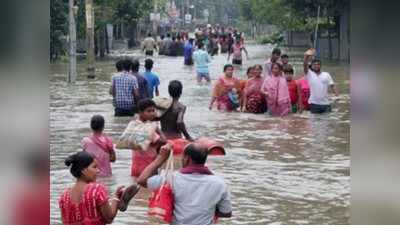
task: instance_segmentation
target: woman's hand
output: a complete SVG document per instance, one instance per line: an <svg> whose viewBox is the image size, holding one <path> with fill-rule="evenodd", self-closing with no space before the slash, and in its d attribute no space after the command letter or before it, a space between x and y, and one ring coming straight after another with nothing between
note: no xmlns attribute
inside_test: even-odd
<svg viewBox="0 0 400 225"><path fill-rule="evenodd" d="M121 199L122 195L124 191L125 186L119 186L116 191L115 193L115 197L119 199Z"/></svg>

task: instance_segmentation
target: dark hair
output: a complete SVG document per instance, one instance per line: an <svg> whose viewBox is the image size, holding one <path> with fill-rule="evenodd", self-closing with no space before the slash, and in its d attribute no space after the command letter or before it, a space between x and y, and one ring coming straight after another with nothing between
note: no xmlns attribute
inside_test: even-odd
<svg viewBox="0 0 400 225"><path fill-rule="evenodd" d="M118 60L115 65L116 68L118 72L120 72L124 69L123 66L124 61L122 60Z"/></svg>
<svg viewBox="0 0 400 225"><path fill-rule="evenodd" d="M197 42L198 49L202 49L204 45L201 40Z"/></svg>
<svg viewBox="0 0 400 225"><path fill-rule="evenodd" d="M278 48L274 48L272 52L272 54L282 55L281 54L281 50Z"/></svg>
<svg viewBox="0 0 400 225"><path fill-rule="evenodd" d="M321 60L319 59L313 59L311 63L312 64L317 63L321 64Z"/></svg>
<svg viewBox="0 0 400 225"><path fill-rule="evenodd" d="M183 86L181 82L177 80L174 80L170 82L168 87L168 91L171 97L176 98L180 97L182 93Z"/></svg>
<svg viewBox="0 0 400 225"><path fill-rule="evenodd" d="M262 72L263 68L262 65L258 64L254 65L253 68L256 69L257 67L261 69Z"/></svg>
<svg viewBox="0 0 400 225"><path fill-rule="evenodd" d="M67 167L70 167L71 165L70 171L72 175L76 178L80 178L82 174L82 170L86 169L94 160L94 157L89 153L85 151L81 151L79 152L78 152L69 156L68 157L64 162Z"/></svg>
<svg viewBox="0 0 400 225"><path fill-rule="evenodd" d="M282 65L278 63L272 63L271 66L271 71L272 69L275 65L277 65L280 70L282 71Z"/></svg>
<svg viewBox="0 0 400 225"><path fill-rule="evenodd" d="M252 67L248 67L246 74L249 74L251 70L252 70L256 67L254 66L250 66Z"/></svg>
<svg viewBox="0 0 400 225"><path fill-rule="evenodd" d="M176 39L176 37L174 35L172 38L172 41L175 41Z"/></svg>
<svg viewBox="0 0 400 225"><path fill-rule="evenodd" d="M138 103L138 108L139 112L144 112L147 108L152 107L156 107L156 105L154 101L148 98L144 98L146 99L141 99Z"/></svg>
<svg viewBox="0 0 400 225"><path fill-rule="evenodd" d="M197 164L205 164L207 159L208 153L206 148L201 146L197 144L189 144L184 150L184 154L185 156L189 156L194 163Z"/></svg>
<svg viewBox="0 0 400 225"><path fill-rule="evenodd" d="M161 34L160 39L164 39L165 37L166 36L162 35Z"/></svg>
<svg viewBox="0 0 400 225"><path fill-rule="evenodd" d="M103 116L99 115L96 115L92 116L90 123L90 126L93 131L102 131L104 128L105 121Z"/></svg>
<svg viewBox="0 0 400 225"><path fill-rule="evenodd" d="M152 59L146 59L145 62L145 68L146 70L150 70L154 67L153 66L154 63Z"/></svg>
<svg viewBox="0 0 400 225"><path fill-rule="evenodd" d="M123 64L123 68L125 71L129 71L130 70L132 61L128 59L124 60L123 59L122 66Z"/></svg>
<svg viewBox="0 0 400 225"><path fill-rule="evenodd" d="M224 72L229 68L233 68L232 69L234 68L232 64L226 64L223 69L223 73Z"/></svg>
<svg viewBox="0 0 400 225"><path fill-rule="evenodd" d="M139 60L134 59L136 60L131 61L130 68L133 72L138 72L139 70L140 65Z"/></svg>
<svg viewBox="0 0 400 225"><path fill-rule="evenodd" d="M148 33L148 37L151 37L152 35L152 33Z"/></svg>
<svg viewBox="0 0 400 225"><path fill-rule="evenodd" d="M284 54L280 56L282 57L280 58L288 58L290 57L286 54Z"/></svg>
<svg viewBox="0 0 400 225"><path fill-rule="evenodd" d="M194 40L193 38L189 38L189 43L192 44L193 44Z"/></svg>
<svg viewBox="0 0 400 225"><path fill-rule="evenodd" d="M166 34L167 37L171 37L171 34L169 33Z"/></svg>
<svg viewBox="0 0 400 225"><path fill-rule="evenodd" d="M285 67L284 69L284 73L287 74L294 74L294 72L293 68L289 66L290 67Z"/></svg>

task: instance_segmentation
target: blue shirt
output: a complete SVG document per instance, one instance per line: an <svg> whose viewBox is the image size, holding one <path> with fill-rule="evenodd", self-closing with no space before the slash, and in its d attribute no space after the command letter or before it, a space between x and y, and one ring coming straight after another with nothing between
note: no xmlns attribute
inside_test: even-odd
<svg viewBox="0 0 400 225"><path fill-rule="evenodd" d="M193 58L196 66L196 71L199 73L203 73L208 74L209 72L208 64L211 62L211 59L207 52L202 49L198 49L200 50L196 50L193 54Z"/></svg>
<svg viewBox="0 0 400 225"><path fill-rule="evenodd" d="M184 58L187 59L191 58L192 57L193 45L189 43L186 43L184 49Z"/></svg>
<svg viewBox="0 0 400 225"><path fill-rule="evenodd" d="M146 79L147 83L148 90L148 94L149 98L153 98L154 97L153 93L155 88L160 85L160 83L159 79L157 75L150 71L146 71L144 74L144 78Z"/></svg>
<svg viewBox="0 0 400 225"><path fill-rule="evenodd" d="M123 109L133 109L134 105L134 95L133 93L135 89L138 89L138 83L136 77L132 76L127 73L118 73L112 77L112 86L114 87L115 95L115 104L116 108Z"/></svg>

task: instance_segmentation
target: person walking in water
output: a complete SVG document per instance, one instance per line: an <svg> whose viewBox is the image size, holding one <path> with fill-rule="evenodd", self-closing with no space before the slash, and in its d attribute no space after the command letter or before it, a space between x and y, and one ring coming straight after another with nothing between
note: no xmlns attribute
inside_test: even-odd
<svg viewBox="0 0 400 225"><path fill-rule="evenodd" d="M111 95L115 98L115 117L124 116L133 116L134 114L135 100L139 98L139 88L137 78L129 74L130 66L129 61L125 60L122 64L123 68L122 72L114 75L112 78L112 82L110 90Z"/></svg>
<svg viewBox="0 0 400 225"><path fill-rule="evenodd" d="M244 111L251 113L265 113L267 110L266 100L264 93L262 93L261 88L263 84L264 79L262 75L262 66L260 65L256 65L253 67L254 72L254 76L247 81L243 93L243 103Z"/></svg>
<svg viewBox="0 0 400 225"><path fill-rule="evenodd" d="M236 43L232 45L231 49L228 53L228 62L232 53L233 57L232 58L232 64L237 65L242 65L242 52L243 50L246 54L247 59L249 58L248 53L246 49L242 43L240 38L237 38L235 42Z"/></svg>
<svg viewBox="0 0 400 225"><path fill-rule="evenodd" d="M207 148L197 143L192 143L185 147L182 159L182 169L173 173L173 181L172 189L174 196L173 218L171 224L180 225L212 225L216 217L225 218L230 218L232 214L231 196L228 187L223 178L214 174L210 169L205 166L207 160L208 152ZM166 145L161 148L155 160L146 168L137 180L138 184L151 190L156 191L163 183L164 177L159 175L154 175L159 168L164 164L170 155L171 148Z"/></svg>
<svg viewBox="0 0 400 225"><path fill-rule="evenodd" d="M271 66L271 72L272 72L271 76L267 76L264 81L261 91L266 95L267 105L270 115L275 116L284 116L289 114L291 110L290 103L290 97L286 79L283 77L281 65L277 63L273 63Z"/></svg>
<svg viewBox="0 0 400 225"><path fill-rule="evenodd" d="M221 111L225 111L229 112L234 111L240 106L239 98L240 94L240 80L233 76L234 68L230 63L224 66L223 72L224 70L224 75L219 78L216 83L214 87L211 101L209 107L211 111L216 100L217 103L217 109ZM234 99L236 95L236 100Z"/></svg>
<svg viewBox="0 0 400 225"><path fill-rule="evenodd" d="M177 80L174 80L169 83L168 90L170 96L171 96L173 101L171 106L160 119L161 123L161 129L167 138L167 139L171 139L182 138L182 133L186 139L190 141L193 141L192 137L189 134L186 128L184 121L184 115L186 111L186 106L182 104L179 100L182 94L183 87L181 82Z"/></svg>
<svg viewBox="0 0 400 225"><path fill-rule="evenodd" d="M153 66L154 62L152 59L146 59L145 62L145 69L144 78L146 79L147 83L148 93L148 97L152 99L155 96L159 96L159 92L158 87L160 84L160 82L158 76L154 73L152 71Z"/></svg>
<svg viewBox="0 0 400 225"><path fill-rule="evenodd" d="M279 48L274 48L272 52L271 57L265 62L264 75L265 80L267 77L268 76L272 75L272 64L276 63L280 63L281 51Z"/></svg>
<svg viewBox="0 0 400 225"><path fill-rule="evenodd" d="M104 117L100 115L95 115L91 118L90 125L93 132L89 137L85 137L81 142L82 149L92 154L95 158L97 160L99 172L98 175L102 177L108 177L112 175L111 162L116 162L116 156L113 144L112 138L104 134L103 133L105 122Z"/></svg>
<svg viewBox="0 0 400 225"><path fill-rule="evenodd" d="M94 157L89 153L85 151L81 151L71 155L65 160L65 165L70 168L70 172L76 179L75 184L71 187L66 189L59 198L59 207L61 211L62 223L65 224L90 224L103 225L112 223L118 212L119 203L122 203L120 196L127 195L126 191L123 191L123 186L118 187L113 198L109 197L106 187L102 184L96 183L98 164ZM134 186L130 191L129 196L132 198L140 188Z"/></svg>
<svg viewBox="0 0 400 225"><path fill-rule="evenodd" d="M184 50L184 64L187 65L193 65L193 53L194 45L193 47L194 39L190 38L186 44L185 43Z"/></svg>
<svg viewBox="0 0 400 225"><path fill-rule="evenodd" d="M142 50L144 51L145 55L149 56L153 56L155 50L157 50L157 43L152 36L152 35L150 32L147 37L146 37L142 43Z"/></svg>
<svg viewBox="0 0 400 225"><path fill-rule="evenodd" d="M328 92L328 88L338 97L338 92L335 87L334 82L330 74L326 72L321 71L321 61L317 59L310 60L315 55L315 50L308 50L304 55L304 60L303 67L305 76L309 84L310 88L310 99L309 97L310 111L312 113L319 114L331 111L331 103L329 99ZM308 67L311 60L311 68Z"/></svg>
<svg viewBox="0 0 400 225"><path fill-rule="evenodd" d="M208 66L211 61L211 59L207 52L203 49L204 46L202 42L198 42L198 49L193 53L193 57L196 68L197 76L197 81L200 85L203 78L209 83L211 81L209 73L209 66Z"/></svg>

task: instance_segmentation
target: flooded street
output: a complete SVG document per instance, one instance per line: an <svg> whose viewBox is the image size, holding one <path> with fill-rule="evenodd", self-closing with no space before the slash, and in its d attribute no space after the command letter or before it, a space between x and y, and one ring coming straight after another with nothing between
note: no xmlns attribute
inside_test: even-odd
<svg viewBox="0 0 400 225"><path fill-rule="evenodd" d="M227 151L226 157L209 157L208 165L215 173L224 177L231 189L233 208L233 218L221 220L221 224L278 225L296 224L335 225L350 224L350 123L349 66L345 64L322 62L322 70L329 72L338 86L340 98L334 105L333 113L325 115L297 114L282 118L273 118L266 114L258 115L239 113L221 113L215 110L209 112L208 107L212 87L208 85L197 85L194 67L184 67L182 57L155 56L154 71L159 75L161 83L160 92L162 96L168 96L167 87L170 80L179 79L183 84L183 95L181 101L188 106L185 119L189 132L195 137L205 136L214 138L224 143ZM64 159L70 154L80 149L80 140L91 133L89 125L91 116L95 114L102 114L106 119L105 132L115 139L120 135L128 123L129 118L114 118L113 114L112 97L108 94L111 76L114 71L115 60L97 62L97 77L94 81L86 79L84 66L80 65L78 72L79 76L76 85L67 85L66 80L68 64L59 63L51 65L50 86L50 137L51 159L51 224L61 224L60 212L58 208L58 198L62 191L75 182L64 164ZM140 225L160 224L147 216L147 201L149 193L142 189L126 212L118 214L113 224ZM105 183L112 194L118 185L129 185L132 181L130 175L131 151L117 151L117 162L113 164L113 177L98 180ZM250 58L244 61L243 67L234 71L236 77L244 78L247 67L256 64L262 64L271 51L270 47L253 44L247 46ZM227 55L219 55L214 57L210 70L212 79L217 79L222 73L222 66L227 63ZM298 74L302 69L302 50L282 51L288 53ZM129 53L140 57L143 66L143 56L134 52Z"/></svg>

